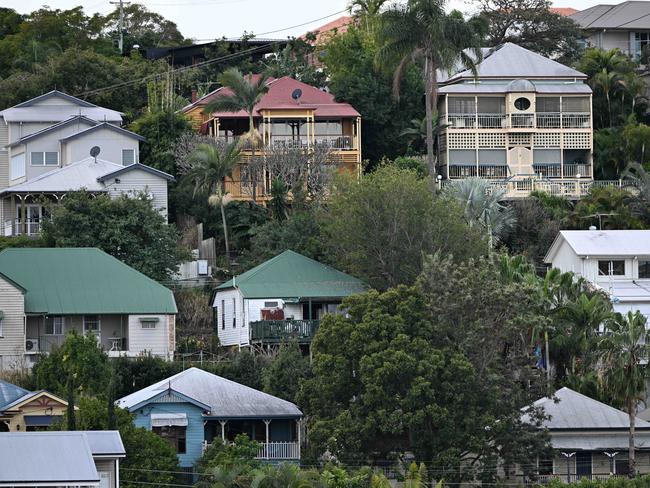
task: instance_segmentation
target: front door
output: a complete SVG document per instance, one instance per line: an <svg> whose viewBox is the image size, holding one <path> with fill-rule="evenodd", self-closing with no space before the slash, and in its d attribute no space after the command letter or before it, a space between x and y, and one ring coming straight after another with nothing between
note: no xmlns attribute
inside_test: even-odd
<svg viewBox="0 0 650 488"><path fill-rule="evenodd" d="M42 209L41 205L27 204L25 206L25 228L24 232L21 225L22 219L22 209L20 204L16 208L16 233L22 234L23 232L28 235L38 235L40 232L40 224L42 216Z"/></svg>
<svg viewBox="0 0 650 488"><path fill-rule="evenodd" d="M584 477L591 478L592 472L592 456L591 452L580 451L576 453L576 478L579 479Z"/></svg>
<svg viewBox="0 0 650 488"><path fill-rule="evenodd" d="M534 172L532 164L533 160L532 150L527 147L517 146L512 148L508 151L510 171L510 174L515 175L525 175L529 176L535 173Z"/></svg>
<svg viewBox="0 0 650 488"><path fill-rule="evenodd" d="M111 473L109 472L103 471L99 471L98 473L100 477L100 481L99 488L112 488L111 477Z"/></svg>

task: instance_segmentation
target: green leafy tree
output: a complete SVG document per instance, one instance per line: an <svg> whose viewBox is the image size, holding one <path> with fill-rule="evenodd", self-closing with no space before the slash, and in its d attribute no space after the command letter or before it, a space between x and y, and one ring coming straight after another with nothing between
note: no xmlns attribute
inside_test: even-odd
<svg viewBox="0 0 650 488"><path fill-rule="evenodd" d="M414 149L419 153L421 148L426 145L427 130L426 127L426 118L421 119L415 119L411 120L411 125L400 132L400 135L408 139L408 148L412 150ZM433 126L432 133L435 142L439 134L449 125L444 123L444 117L436 112L433 112Z"/></svg>
<svg viewBox="0 0 650 488"><path fill-rule="evenodd" d="M575 229L586 229L593 225L600 229L638 229L643 228L643 223L634 216L628 202L630 195L627 190L614 187L603 187L599 188L592 188L587 196L583 197L576 205L574 209L567 217L565 226Z"/></svg>
<svg viewBox="0 0 650 488"><path fill-rule="evenodd" d="M97 247L155 280L162 281L168 280L181 262L189 257L187 250L181 247L176 230L167 224L163 215L152 206L151 198L143 194L135 197L123 196L113 199L106 195L94 196L85 191L70 192L58 205L51 207L51 219L44 222L42 235L45 242L54 247Z"/></svg>
<svg viewBox="0 0 650 488"><path fill-rule="evenodd" d="M246 434L238 434L233 443L224 443L219 439L215 439L211 445L197 462L196 467L199 472L209 474L207 486L237 486L241 481L240 476L248 473L253 469L259 466L260 462L256 458L260 448L260 443L250 439Z"/></svg>
<svg viewBox="0 0 650 488"><path fill-rule="evenodd" d="M305 380L310 374L310 370L309 359L303 355L297 343L290 343L288 344L283 344L269 365L262 371L262 379L265 392L292 402L296 402L296 397L300 387L301 382Z"/></svg>
<svg viewBox="0 0 650 488"><path fill-rule="evenodd" d="M311 60L317 56L315 46L306 39L298 38L300 39L289 39L286 47L279 51L271 58L263 61L264 65L264 72L274 78L280 78L284 76L289 76L307 84L319 88L326 88L326 74L323 70L318 68Z"/></svg>
<svg viewBox="0 0 650 488"><path fill-rule="evenodd" d="M435 189L436 166L435 162L433 129L434 125L434 112L437 106L438 70L452 70L459 62L476 73L476 63L482 59L481 42L485 27L480 19L471 19L467 22L458 10L448 14L444 11L445 2L441 0L409 0L404 4L395 4L382 13L379 32L381 47L377 54L378 62L395 64L394 85L394 95L399 98L399 88L402 79L412 61L420 61L425 88L426 150L432 189Z"/></svg>
<svg viewBox="0 0 650 488"><path fill-rule="evenodd" d="M454 253L459 260L478 255L487 249L482 232L467 225L456 202L448 198L438 197L431 198L427 181L420 179L415 172L399 169L392 166L383 166L373 173L364 176L359 184L355 181L339 184L326 210L324 224L334 262L341 268L381 290L403 283L413 283L422 270L423 254L444 253Z"/></svg>
<svg viewBox="0 0 650 488"><path fill-rule="evenodd" d="M645 401L646 381L648 377L647 366L648 355L646 319L639 311L634 313L630 312L625 316L618 314L606 324L605 332L600 343L602 375L602 383L603 387L612 400L613 405L623 409L629 416L629 451L628 455L629 465L628 476L633 479L636 475L635 435L636 407L639 401Z"/></svg>

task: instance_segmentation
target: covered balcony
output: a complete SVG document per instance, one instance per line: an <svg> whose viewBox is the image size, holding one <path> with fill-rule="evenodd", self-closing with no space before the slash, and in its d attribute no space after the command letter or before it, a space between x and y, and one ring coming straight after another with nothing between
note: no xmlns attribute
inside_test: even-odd
<svg viewBox="0 0 650 488"><path fill-rule="evenodd" d="M310 343L318 330L321 320L313 319L298 320L294 319L288 319L286 320L261 320L250 323L250 340L254 343L265 343L269 344L296 341L299 343Z"/></svg>

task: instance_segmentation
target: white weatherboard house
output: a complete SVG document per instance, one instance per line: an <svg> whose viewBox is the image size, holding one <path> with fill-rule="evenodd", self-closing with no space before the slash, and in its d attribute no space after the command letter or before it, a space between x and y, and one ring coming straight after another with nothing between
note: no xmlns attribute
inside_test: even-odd
<svg viewBox="0 0 650 488"><path fill-rule="evenodd" d="M365 285L358 279L295 252L288 250L240 275L234 277L217 288L213 304L220 343L225 346L241 346L254 344L269 345L293 339L302 344L309 344L317 330L321 319L327 313L340 313L339 306L344 297L366 291Z"/></svg>
<svg viewBox="0 0 650 488"><path fill-rule="evenodd" d="M23 234L36 236L40 231L40 222L43 217L42 197L55 202L71 191L83 189L96 193L107 193L112 196L145 192L152 198L154 206L167 215L167 182L173 179L170 175L146 166L139 164L139 144L145 138L120 127L122 120L121 113L95 105L55 90L0 112L0 235L10 236Z"/></svg>
<svg viewBox="0 0 650 488"><path fill-rule="evenodd" d="M638 310L650 319L650 230L562 230L558 235L548 251L544 261L564 272L573 272L577 276L585 279L604 291L610 296L615 311L622 313Z"/></svg>

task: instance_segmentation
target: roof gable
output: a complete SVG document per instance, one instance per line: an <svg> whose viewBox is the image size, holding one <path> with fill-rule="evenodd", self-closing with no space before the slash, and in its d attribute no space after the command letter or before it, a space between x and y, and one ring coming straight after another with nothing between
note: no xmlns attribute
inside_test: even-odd
<svg viewBox="0 0 650 488"><path fill-rule="evenodd" d="M168 181L174 181L175 179L173 176L157 169L153 168L149 166L138 163L135 163L130 165L122 167L113 171L103 175L96 179L101 182L106 180L134 170L139 170L159 177L167 180Z"/></svg>
<svg viewBox="0 0 650 488"><path fill-rule="evenodd" d="M9 410L20 409L21 407L30 406L46 409L55 406L67 406L68 404L65 400L44 390L42 390L35 392L30 392L3 407L5 411Z"/></svg>
<svg viewBox="0 0 650 488"><path fill-rule="evenodd" d="M544 411L550 418L543 422L544 427L550 430L576 430L581 429L585 430L606 429L629 429L629 419L627 413L586 396L565 387L555 392L553 398L544 397L534 402L534 407L542 407ZM637 427L642 429L650 428L650 423L637 417ZM525 414L521 417L524 422L530 422L529 416Z"/></svg>
<svg viewBox="0 0 650 488"><path fill-rule="evenodd" d="M40 105L44 105L48 102L52 102L52 99L57 99L68 104L72 104L83 107L97 107L97 106L89 102L67 94L58 90L53 90L49 92L13 106L12 108L20 108Z"/></svg>
<svg viewBox="0 0 650 488"><path fill-rule="evenodd" d="M25 313L72 314L144 314L149 313L174 314L178 311L171 291L153 280L97 248L9 248L0 252L0 270L27 290L25 294Z"/></svg>
<svg viewBox="0 0 650 488"><path fill-rule="evenodd" d="M124 397L116 402L118 406L131 410L170 390L208 406L210 411L209 416L220 418L276 418L280 417L291 418L302 417L302 412L292 403L197 368L193 367Z"/></svg>
<svg viewBox="0 0 650 488"><path fill-rule="evenodd" d="M133 132L114 125L107 122L103 122L76 133L67 137L60 139L60 141L66 143L72 140L86 136L101 130L107 130L119 133L128 137L136 139L140 141L146 141L146 139L142 136Z"/></svg>
<svg viewBox="0 0 650 488"><path fill-rule="evenodd" d="M99 123L83 115L76 115L64 121L52 125L46 128L28 135L17 140L7 146L8 147L13 147L24 144L32 140L37 139L52 132L65 128L75 123L89 126L94 126Z"/></svg>
<svg viewBox="0 0 650 488"><path fill-rule="evenodd" d="M478 78L516 79L520 78L529 79L577 79L586 79L586 75L574 69L512 43L505 43L490 49L483 49L483 59L477 66ZM463 79L474 79L471 70L461 68L457 73L452 75L443 82L448 83Z"/></svg>
<svg viewBox="0 0 650 488"><path fill-rule="evenodd" d="M277 298L324 297L339 298L366 291L366 288L362 281L338 270L290 250L287 250L271 259L220 285L218 289L238 288L245 298Z"/></svg>
<svg viewBox="0 0 650 488"><path fill-rule="evenodd" d="M562 244L566 243L579 256L619 256L623 257L650 256L650 230L562 230L558 234L545 257L545 262L551 262Z"/></svg>

